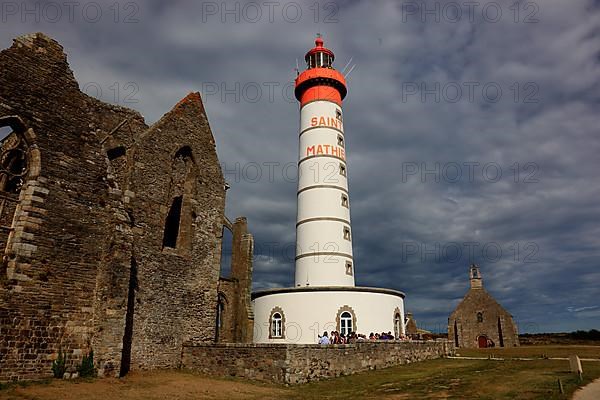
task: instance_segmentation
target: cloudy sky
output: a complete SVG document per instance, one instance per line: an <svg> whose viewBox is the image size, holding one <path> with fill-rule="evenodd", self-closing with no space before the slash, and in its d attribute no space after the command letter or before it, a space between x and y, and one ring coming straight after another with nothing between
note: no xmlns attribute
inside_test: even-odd
<svg viewBox="0 0 600 400"><path fill-rule="evenodd" d="M293 99L291 86L297 61L301 64L318 31L336 55L336 67L348 73L349 94L344 104L357 285L391 287L406 292L406 306L426 329L445 330L448 315L468 289L468 264L480 263L487 289L515 316L522 332L534 332L600 328L600 140L598 135L600 88L600 2L591 0L480 1L387 1L209 2L172 0L168 2L112 1L100 2L3 2L0 17L0 47L6 48L17 35L42 30L63 44L82 90L101 99L139 110L151 124L189 92L202 91L224 172L229 183L227 216L247 215L256 243L254 288L293 285L293 248L295 240L296 192L295 166L298 142L298 106Z"/></svg>

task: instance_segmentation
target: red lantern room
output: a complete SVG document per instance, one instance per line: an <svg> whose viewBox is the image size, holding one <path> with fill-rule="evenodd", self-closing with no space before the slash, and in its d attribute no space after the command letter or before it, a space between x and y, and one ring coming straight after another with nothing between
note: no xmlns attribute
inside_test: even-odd
<svg viewBox="0 0 600 400"><path fill-rule="evenodd" d="M300 102L302 106L312 101L322 100L323 101L331 101L341 106L347 92L345 79L341 73L334 69L332 65L335 57L333 52L325 47L321 37L317 37L315 41L315 47L307 52L305 58L307 65L307 69L296 78L295 95Z"/></svg>

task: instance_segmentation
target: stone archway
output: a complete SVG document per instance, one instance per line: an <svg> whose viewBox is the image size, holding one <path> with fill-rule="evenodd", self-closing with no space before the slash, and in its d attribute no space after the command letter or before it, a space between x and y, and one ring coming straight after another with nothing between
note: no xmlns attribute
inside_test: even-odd
<svg viewBox="0 0 600 400"><path fill-rule="evenodd" d="M42 214L45 200L49 190L43 186L40 175L41 169L41 154L36 142L36 135L32 128L27 127L25 123L19 116L12 115L0 117L0 127L9 127L12 131L0 141L0 243L4 246L3 268L7 274L2 277L17 280L29 280L27 268L20 268L29 265L32 251L24 251L20 245L30 243L33 239L40 226L27 222L28 212L23 211L23 207L34 207Z"/></svg>
<svg viewBox="0 0 600 400"><path fill-rule="evenodd" d="M403 336L405 335L405 322L402 317L402 313L398 307L396 307L394 311L393 318L394 333L395 339L399 339Z"/></svg>
<svg viewBox="0 0 600 400"><path fill-rule="evenodd" d="M215 332L215 343L219 343L222 337L222 333L225 327L227 329L226 314L229 310L229 302L225 294L219 291L217 297L216 311Z"/></svg>

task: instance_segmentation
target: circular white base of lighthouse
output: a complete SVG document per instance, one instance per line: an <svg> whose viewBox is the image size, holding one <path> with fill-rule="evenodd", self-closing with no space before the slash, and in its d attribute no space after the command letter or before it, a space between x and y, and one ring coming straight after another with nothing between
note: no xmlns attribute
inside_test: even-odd
<svg viewBox="0 0 600 400"><path fill-rule="evenodd" d="M316 344L324 331L337 331L345 334L352 332L368 336L372 333L391 332L396 338L404 334L404 293L390 289L366 287L310 287L282 288L259 291L252 294L254 317L254 343L283 343Z"/></svg>

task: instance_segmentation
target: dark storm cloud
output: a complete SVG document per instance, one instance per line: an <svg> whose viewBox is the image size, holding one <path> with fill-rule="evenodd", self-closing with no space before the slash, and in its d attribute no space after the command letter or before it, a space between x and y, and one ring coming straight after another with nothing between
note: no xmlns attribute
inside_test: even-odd
<svg viewBox="0 0 600 400"><path fill-rule="evenodd" d="M512 1L481 1L471 14L464 5L457 20L453 1L368 1L321 2L317 15L312 2L278 2L271 21L266 7L257 21L248 2L228 3L241 14L221 14L222 2L119 2L119 15L102 2L103 17L95 23L80 17L51 23L43 14L39 23L24 15L2 15L0 46L7 47L16 35L42 30L62 42L81 87L94 96L139 110L152 123L190 91L201 90L230 189L228 193L228 216L247 215L256 240L255 287L292 285L295 229L298 106L290 98L289 85L317 31L323 33L326 43L336 54L336 65L341 70L350 60L349 95L344 105L357 279L357 284L390 287L407 292L406 306L425 327L443 330L449 313L467 290L467 266L471 261L480 263L487 288L514 314L524 331L598 328L600 208L598 117L599 92L600 17L597 2L584 0L520 2L518 14ZM303 10L298 22L292 22L292 6ZM33 2L14 2L20 8Z"/></svg>

